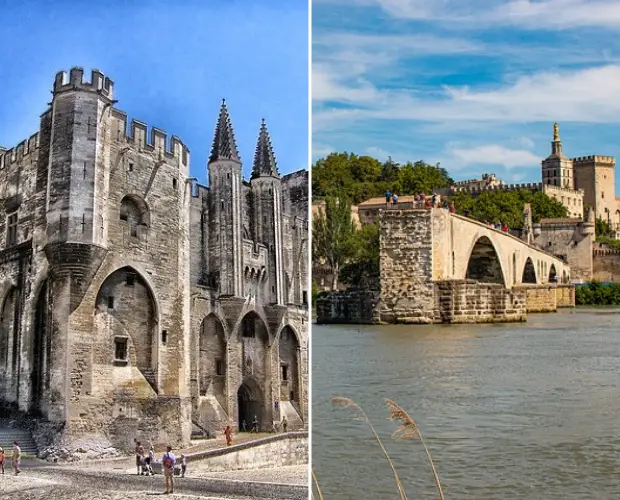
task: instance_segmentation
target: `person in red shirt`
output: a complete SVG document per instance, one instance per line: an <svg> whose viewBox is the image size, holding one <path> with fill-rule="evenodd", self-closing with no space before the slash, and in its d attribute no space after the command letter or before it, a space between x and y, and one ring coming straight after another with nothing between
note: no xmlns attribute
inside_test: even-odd
<svg viewBox="0 0 620 500"><path fill-rule="evenodd" d="M509 230L508 226L505 223L502 228L502 229L504 232L508 232Z"/></svg>
<svg viewBox="0 0 620 500"><path fill-rule="evenodd" d="M455 207L454 202L450 202L449 207L449 213L455 213Z"/></svg>

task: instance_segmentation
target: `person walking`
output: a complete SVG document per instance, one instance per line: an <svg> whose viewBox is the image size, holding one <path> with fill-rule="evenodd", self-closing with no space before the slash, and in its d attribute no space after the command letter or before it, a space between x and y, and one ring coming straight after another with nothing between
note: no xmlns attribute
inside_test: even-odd
<svg viewBox="0 0 620 500"><path fill-rule="evenodd" d="M135 449L136 457L137 475L144 475L144 448L139 441L136 441L136 445Z"/></svg>
<svg viewBox="0 0 620 500"><path fill-rule="evenodd" d="M13 445L12 464L14 470L16 475L20 474L21 470L20 471L21 455L21 449L19 446L17 441L14 441Z"/></svg>
<svg viewBox="0 0 620 500"><path fill-rule="evenodd" d="M3 476L5 471L4 468L5 454L3 448L0 447L0 469Z"/></svg>
<svg viewBox="0 0 620 500"><path fill-rule="evenodd" d="M226 440L227 446L231 446L232 445L232 441L233 431L231 426L229 425L227 425L226 429L225 427L224 433Z"/></svg>
<svg viewBox="0 0 620 500"><path fill-rule="evenodd" d="M183 453L181 456L181 477L185 478L185 474L187 469L187 458Z"/></svg>
<svg viewBox="0 0 620 500"><path fill-rule="evenodd" d="M287 430L288 423L286 417L286 416L283 416L282 422L283 432L285 432L286 434Z"/></svg>
<svg viewBox="0 0 620 500"><path fill-rule="evenodd" d="M164 494L172 494L174 491L174 473L176 462L176 456L171 452L172 448L168 445L167 449L162 458L162 464L163 472L165 480L165 490Z"/></svg>
<svg viewBox="0 0 620 500"><path fill-rule="evenodd" d="M255 415L252 422L252 432L258 433L258 426L259 422L257 416Z"/></svg>
<svg viewBox="0 0 620 500"><path fill-rule="evenodd" d="M148 475L154 476L154 472L152 466L152 465L154 461L154 447L155 446L151 445L149 450L148 455L145 459L147 476Z"/></svg>

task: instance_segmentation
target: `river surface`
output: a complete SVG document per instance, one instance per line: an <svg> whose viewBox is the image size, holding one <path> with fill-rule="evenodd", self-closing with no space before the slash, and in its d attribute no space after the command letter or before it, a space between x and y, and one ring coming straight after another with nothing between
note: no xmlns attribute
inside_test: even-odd
<svg viewBox="0 0 620 500"><path fill-rule="evenodd" d="M381 437L397 469L410 500L439 498L426 456L419 440L392 440L390 436L398 424L390 422L384 400L389 397L404 408L418 424L436 466L446 500L530 499L543 500L620 499L620 309L579 309L544 315L529 315L527 323L495 325L376 326L312 326L312 464L325 500L399 498L391 471L368 426L352 410L332 406L332 396L353 398L365 411Z"/></svg>

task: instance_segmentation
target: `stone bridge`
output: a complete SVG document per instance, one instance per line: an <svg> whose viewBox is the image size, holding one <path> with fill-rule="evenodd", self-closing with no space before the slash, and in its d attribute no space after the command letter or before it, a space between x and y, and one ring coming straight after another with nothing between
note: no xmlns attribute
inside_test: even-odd
<svg viewBox="0 0 620 500"><path fill-rule="evenodd" d="M527 310L536 310L531 304L535 295L541 303L549 302L552 311L559 305L569 305L570 298L565 298L570 278L570 267L559 258L512 235L442 209L390 209L383 211L381 219L381 255L380 259L381 283L379 314L381 321L419 323L524 321Z"/></svg>

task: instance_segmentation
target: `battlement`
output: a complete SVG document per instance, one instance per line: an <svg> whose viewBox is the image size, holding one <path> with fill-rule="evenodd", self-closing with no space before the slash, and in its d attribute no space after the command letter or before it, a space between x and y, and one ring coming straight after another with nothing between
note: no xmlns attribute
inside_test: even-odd
<svg viewBox="0 0 620 500"><path fill-rule="evenodd" d="M614 166L615 164L615 158L611 156L591 155L589 156L577 157L572 159L574 166L582 165L601 164L605 165Z"/></svg>
<svg viewBox="0 0 620 500"><path fill-rule="evenodd" d="M550 192L569 195L576 195L574 194L585 195L585 189L573 190L549 184L544 184L544 192Z"/></svg>
<svg viewBox="0 0 620 500"><path fill-rule="evenodd" d="M133 119L129 124L129 131L128 129L127 114L113 107L112 112L112 118L116 125L112 127L113 136L116 129L116 134L114 138L118 141L132 143L145 150L159 153L160 157L177 158L185 166L189 166L189 150L178 136L172 135L169 141L167 132L155 127L151 127L149 134L149 126L143 122Z"/></svg>
<svg viewBox="0 0 620 500"><path fill-rule="evenodd" d="M38 132L21 142L15 148L8 149L0 147L0 169L4 168L4 167L16 162L23 157L29 155L39 148L39 134Z"/></svg>
<svg viewBox="0 0 620 500"><path fill-rule="evenodd" d="M91 77L90 81L85 81L83 68L79 67L70 68L69 75L66 71L61 71L56 74L53 90L54 95L65 92L78 90L97 93L102 95L113 101L113 81L102 73L97 69L91 70Z"/></svg>
<svg viewBox="0 0 620 500"><path fill-rule="evenodd" d="M529 190L534 191L543 190L542 183L522 183L520 184L506 184L485 186L481 187L477 186L459 186L455 185L451 186L451 191L454 193L463 192L471 194L480 194L485 192L504 191Z"/></svg>

